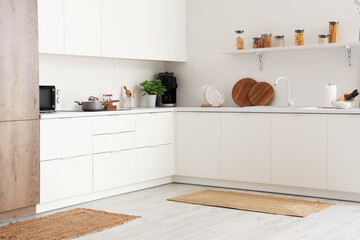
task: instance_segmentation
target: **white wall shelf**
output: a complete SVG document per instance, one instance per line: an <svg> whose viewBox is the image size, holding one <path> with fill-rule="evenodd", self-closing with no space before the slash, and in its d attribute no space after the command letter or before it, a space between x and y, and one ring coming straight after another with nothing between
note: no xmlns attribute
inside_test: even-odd
<svg viewBox="0 0 360 240"><path fill-rule="evenodd" d="M347 43L343 43L321 44L317 44L298 46L275 47L269 48L252 49L238 50L231 51L222 53L224 55L230 55L234 56L241 55L245 55L254 54L258 56L260 69L261 71L263 68L263 57L264 53L281 52L297 51L316 50L334 49L341 48L345 49L348 59L349 66L351 66L352 54L352 48L354 47L358 47L360 46L360 42L345 42Z"/></svg>

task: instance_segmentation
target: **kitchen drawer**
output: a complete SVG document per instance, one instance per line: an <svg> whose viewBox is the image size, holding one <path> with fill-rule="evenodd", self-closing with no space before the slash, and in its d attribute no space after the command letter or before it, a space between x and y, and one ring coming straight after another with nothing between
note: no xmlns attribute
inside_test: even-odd
<svg viewBox="0 0 360 240"><path fill-rule="evenodd" d="M153 147L142 148L140 149L136 149L136 181L139 182L147 181L170 176L174 175L174 147L173 143L168 145L164 145Z"/></svg>
<svg viewBox="0 0 360 240"><path fill-rule="evenodd" d="M135 147L135 132L126 132L122 133L118 133L99 135L94 135L93 138L93 153L100 153L117 151L122 150L131 149Z"/></svg>
<svg viewBox="0 0 360 240"><path fill-rule="evenodd" d="M93 120L93 133L94 135L98 134L117 133L124 132L135 131L135 116L133 115L121 115L117 116L110 116L94 117Z"/></svg>
<svg viewBox="0 0 360 240"><path fill-rule="evenodd" d="M40 163L40 203L48 202L86 194L92 192L92 155L77 157L46 161Z"/></svg>
<svg viewBox="0 0 360 240"><path fill-rule="evenodd" d="M131 184L135 182L135 163L134 150L128 150L122 151L109 153L97 154L93 156L94 177L93 179L94 187L94 191L99 191L118 187Z"/></svg>
<svg viewBox="0 0 360 240"><path fill-rule="evenodd" d="M136 147L143 147L174 143L174 113L171 112L167 113L160 113L140 114L136 115Z"/></svg>
<svg viewBox="0 0 360 240"><path fill-rule="evenodd" d="M69 118L65 119L60 119L40 120L40 157L41 161L46 160L65 158L86 155L92 154L92 118Z"/></svg>

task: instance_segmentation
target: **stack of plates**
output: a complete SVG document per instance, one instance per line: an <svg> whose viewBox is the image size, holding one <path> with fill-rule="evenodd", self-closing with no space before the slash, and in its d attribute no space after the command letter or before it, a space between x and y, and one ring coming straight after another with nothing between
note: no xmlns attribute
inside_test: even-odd
<svg viewBox="0 0 360 240"><path fill-rule="evenodd" d="M214 85L205 85L201 87L200 88L198 92L198 97L202 105L211 105L215 107L219 107L224 104L225 100L225 97L221 89Z"/></svg>

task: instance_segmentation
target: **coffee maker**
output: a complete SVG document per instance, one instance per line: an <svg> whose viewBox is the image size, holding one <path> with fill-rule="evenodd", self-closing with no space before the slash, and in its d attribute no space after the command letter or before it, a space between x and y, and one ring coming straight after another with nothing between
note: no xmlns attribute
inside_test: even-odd
<svg viewBox="0 0 360 240"><path fill-rule="evenodd" d="M164 72L166 73L159 73L158 78L160 80L167 90L164 94L163 96L158 96L157 102L157 106L164 107L175 107L176 105L176 95L177 83L176 78L173 73L169 72Z"/></svg>

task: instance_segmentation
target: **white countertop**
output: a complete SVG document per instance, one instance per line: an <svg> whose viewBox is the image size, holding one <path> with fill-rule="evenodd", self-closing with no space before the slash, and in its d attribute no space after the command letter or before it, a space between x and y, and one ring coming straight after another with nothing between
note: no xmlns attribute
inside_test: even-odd
<svg viewBox="0 0 360 240"><path fill-rule="evenodd" d="M114 111L96 111L92 112L80 111L60 111L48 113L41 113L40 116L41 119L50 119L62 118L83 117L106 116L114 115L129 114L155 113L162 112L210 112L218 112L241 113L278 113L309 114L360 114L360 108L344 109L314 108L316 107L286 107L268 106L264 107L261 106L257 107L231 107L213 108L191 107L180 107L170 108L166 107L146 108L142 108L126 109Z"/></svg>
<svg viewBox="0 0 360 240"><path fill-rule="evenodd" d="M223 112L246 113L280 113L309 114L360 114L360 108L344 109L325 108L315 107L303 107L295 106L291 107L279 106L253 106L251 107L231 107L213 108L191 107L179 107L175 108L175 111L180 112Z"/></svg>
<svg viewBox="0 0 360 240"><path fill-rule="evenodd" d="M175 108L169 108L160 107L156 108L142 108L126 109L122 109L114 111L86 111L66 110L47 113L40 113L40 119L51 119L62 118L83 117L108 116L112 115L133 114L151 113L166 112L173 112Z"/></svg>

